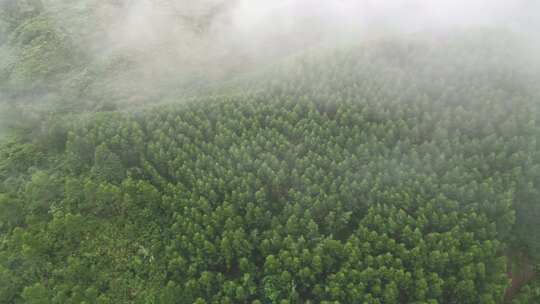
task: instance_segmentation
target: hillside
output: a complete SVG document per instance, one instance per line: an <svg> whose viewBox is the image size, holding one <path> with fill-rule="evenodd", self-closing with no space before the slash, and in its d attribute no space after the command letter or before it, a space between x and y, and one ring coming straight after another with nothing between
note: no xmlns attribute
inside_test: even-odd
<svg viewBox="0 0 540 304"><path fill-rule="evenodd" d="M473 34L466 33L379 39L334 50L308 52L286 60L273 68L208 87L195 96L152 107L79 113L57 113L31 120L32 127L22 128L0 146L0 303L501 303L510 284L508 274L537 265L540 252L540 95L538 71L519 37L496 31L484 31ZM514 303L540 302L538 284L528 279L518 295L512 294Z"/></svg>

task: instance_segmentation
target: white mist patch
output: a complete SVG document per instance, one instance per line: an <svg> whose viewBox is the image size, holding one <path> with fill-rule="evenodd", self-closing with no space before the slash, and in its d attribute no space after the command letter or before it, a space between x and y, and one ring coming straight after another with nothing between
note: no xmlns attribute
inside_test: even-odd
<svg viewBox="0 0 540 304"><path fill-rule="evenodd" d="M397 34L491 26L502 27L519 24L526 14L533 20L530 0L506 1L502 0L283 0L119 0L102 4L96 0L98 20L106 20L101 25L105 32L96 43L86 48L99 58L127 58L131 65L129 69L104 81L112 87L125 87L127 92L133 87L149 90L165 91L158 86L167 83L173 86L195 75L204 80L222 79L255 68L270 64L276 59L321 45L332 46L343 43L355 43L384 34Z"/></svg>
<svg viewBox="0 0 540 304"><path fill-rule="evenodd" d="M244 40L268 45L274 43L278 47L285 47L291 44L296 44L300 46L333 38L338 38L345 34L358 33L364 29L365 21L361 16L360 6L356 3L350 3L343 1L311 1L305 0L291 1L285 0L270 2L259 0L252 1L242 0L232 12L232 29L237 35L239 41Z"/></svg>
<svg viewBox="0 0 540 304"><path fill-rule="evenodd" d="M398 31L415 31L456 27L503 25L508 22L514 21L520 11L526 11L524 1L482 0L347 0L326 1L306 0L278 0L274 1L254 0L241 0L233 11L234 24L242 34L255 32L265 34L278 32L285 33L292 33L306 31L332 31L331 34L338 35L343 31L347 32L370 31L384 29L392 29Z"/></svg>
<svg viewBox="0 0 540 304"><path fill-rule="evenodd" d="M331 1L319 0L199 0L132 0L124 3L123 7L116 11L116 22L112 24L109 33L111 43L122 47L136 49L159 46L164 46L182 49L188 46L195 47L205 40L210 40L214 49L226 50L231 48L238 52L238 47L246 47L250 53L254 47L260 52L273 51L264 48L286 49L290 47L302 47L314 43L336 39L357 38L361 35L381 31L411 32L458 27L481 26L502 26L516 22L520 12L527 12L525 1L482 0L338 0ZM208 52L198 52L203 56Z"/></svg>

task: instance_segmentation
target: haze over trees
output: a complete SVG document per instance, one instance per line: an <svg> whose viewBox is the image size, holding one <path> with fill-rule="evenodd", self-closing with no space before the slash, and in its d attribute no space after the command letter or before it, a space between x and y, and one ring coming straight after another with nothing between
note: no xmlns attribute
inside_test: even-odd
<svg viewBox="0 0 540 304"><path fill-rule="evenodd" d="M251 10L244 0L226 5L210 1L188 11L182 1L90 1L83 3L55 0L5 0L0 3L0 299L0 303L535 303L540 302L540 286L536 275L540 259L540 69L536 39L521 25L498 27L480 18L447 21L468 26L460 29L433 23L433 31L420 30L407 20L406 33L389 30L390 24L372 31L354 30L367 19L329 22L334 13L343 17L355 14L333 6L323 18L314 10L301 15L314 31L303 25L284 25L287 18L300 13L286 6L274 8L275 28L254 20L266 18L266 11ZM511 20L511 16L494 14L490 20ZM261 32L240 31L249 23ZM251 17L238 18L239 12L251 12ZM225 40L224 33L239 35ZM421 12L435 9L426 4ZM117 14L127 17L115 23ZM373 12L372 20L383 18Z"/></svg>

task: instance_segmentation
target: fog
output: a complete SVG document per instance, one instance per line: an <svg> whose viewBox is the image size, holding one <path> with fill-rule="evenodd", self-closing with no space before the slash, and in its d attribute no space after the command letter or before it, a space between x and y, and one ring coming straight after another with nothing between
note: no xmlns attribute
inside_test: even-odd
<svg viewBox="0 0 540 304"><path fill-rule="evenodd" d="M70 92L68 102L74 96L81 99L122 101L134 103L163 98L165 94L174 95L195 84L209 84L272 65L291 55L320 47L337 47L355 44L382 36L411 34L498 27L529 34L535 42L540 28L540 1L522 0L508 1L500 0L289 0L90 0L75 3L70 0L42 0L44 10L61 32L69 35L74 48L85 54L63 78L63 84L51 86ZM0 0L18 2L25 10L32 0ZM0 47L0 56L6 59L9 49Z"/></svg>
<svg viewBox="0 0 540 304"><path fill-rule="evenodd" d="M277 0L273 1L255 0L200 0L195 2L191 0L132 0L114 11L101 11L114 19L107 29L107 39L102 41L105 48L139 51L155 48L202 57L208 53L216 55L234 51L239 55L252 55L302 49L320 43L359 39L382 33L408 33L456 28L485 27L490 26L519 28L523 29L530 26L540 14L535 8L540 8L534 1L474 0L470 1L462 0L341 0L327 1L305 0Z"/></svg>
<svg viewBox="0 0 540 304"><path fill-rule="evenodd" d="M201 77L208 81L230 77L242 72L270 64L276 59L322 45L352 44L381 35L396 34L404 35L413 33L485 27L501 27L530 32L540 14L534 8L540 8L534 1L474 0L435 0L341 0L327 1L305 0L276 0L272 1L254 0L132 0L101 3L92 11L100 22L101 35L96 35L85 48L99 59L110 57L127 56L135 66L125 75L115 75L116 87L132 86L134 78L145 88L145 92L150 92L163 83L174 85L194 76Z"/></svg>

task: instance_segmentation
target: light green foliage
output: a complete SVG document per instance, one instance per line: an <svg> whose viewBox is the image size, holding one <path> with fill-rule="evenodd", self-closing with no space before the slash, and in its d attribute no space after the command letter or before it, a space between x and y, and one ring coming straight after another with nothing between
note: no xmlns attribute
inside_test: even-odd
<svg viewBox="0 0 540 304"><path fill-rule="evenodd" d="M50 298L48 290L41 284L37 283L35 285L31 286L25 287L23 291L22 296L25 302L25 303L34 304L46 304L50 303Z"/></svg>
<svg viewBox="0 0 540 304"><path fill-rule="evenodd" d="M8 75L7 86L18 92L29 90L43 90L44 86L58 80L59 75L68 71L71 69L72 59L71 47L66 37L62 37L54 28L50 20L45 17L37 17L32 19L15 29L11 37L11 43L16 46L17 56L8 71ZM33 86L28 87L29 83Z"/></svg>
<svg viewBox="0 0 540 304"><path fill-rule="evenodd" d="M44 81L53 79L69 61L66 51L61 49L68 47L60 38L53 25L51 20L42 14L43 8L40 0L32 1L8 0L2 2L0 18L4 24L5 40L6 44L1 47L3 58L3 62L0 68L0 83L3 91L17 91L38 89L44 85Z"/></svg>

